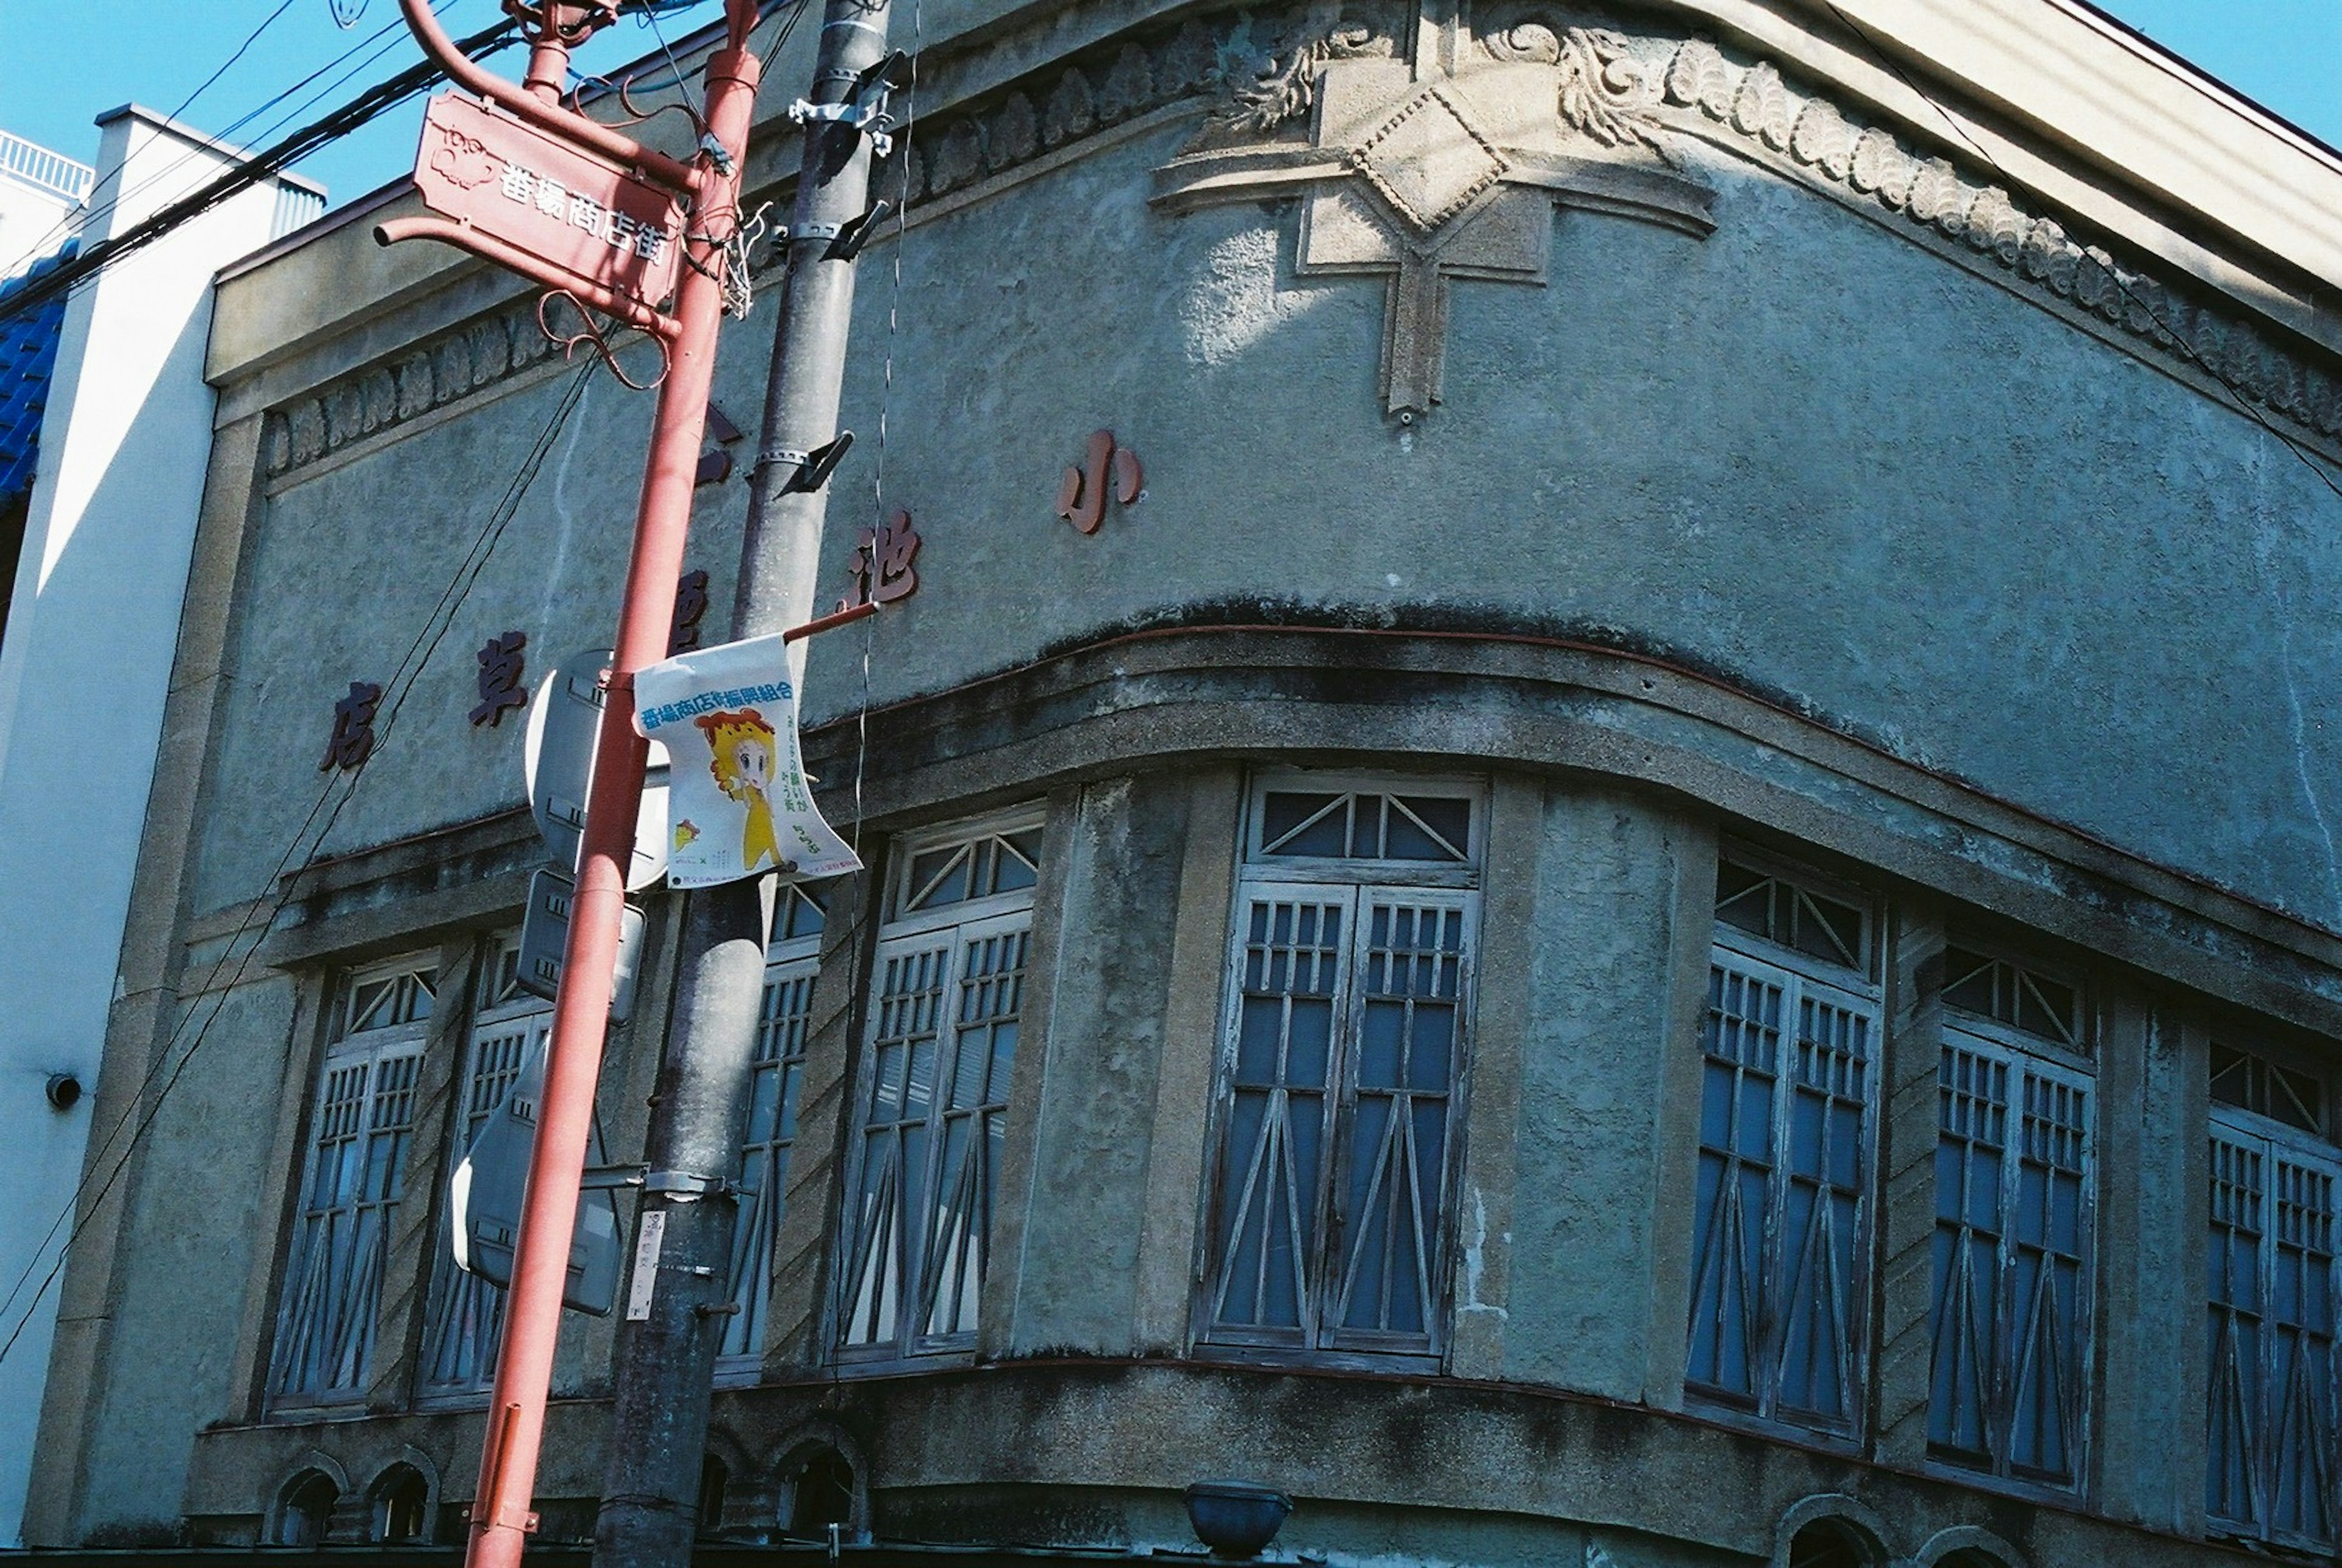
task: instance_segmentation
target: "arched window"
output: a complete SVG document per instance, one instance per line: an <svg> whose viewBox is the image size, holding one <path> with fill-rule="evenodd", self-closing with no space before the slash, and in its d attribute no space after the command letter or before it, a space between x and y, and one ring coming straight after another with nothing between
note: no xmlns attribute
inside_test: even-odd
<svg viewBox="0 0 2342 1568"><path fill-rule="evenodd" d="M2008 1568L1999 1557L1991 1553L1977 1548L1969 1548L1957 1551L1937 1560L1935 1568Z"/></svg>
<svg viewBox="0 0 2342 1568"><path fill-rule="evenodd" d="M279 1495L275 1524L270 1533L271 1544L315 1548L325 1541L331 1516L339 1501L339 1490L333 1479L322 1472L315 1469L305 1471L289 1481Z"/></svg>
<svg viewBox="0 0 2342 1568"><path fill-rule="evenodd" d="M825 1446L811 1450L784 1475L786 1490L784 1503L785 1535L799 1539L825 1539L831 1524L849 1533L855 1528L856 1479L851 1464L835 1450Z"/></svg>
<svg viewBox="0 0 2342 1568"><path fill-rule="evenodd" d="M729 1479L729 1470L724 1460L715 1453L706 1453L703 1457L696 1504L696 1533L703 1538L714 1534L720 1527Z"/></svg>
<svg viewBox="0 0 2342 1568"><path fill-rule="evenodd" d="M411 1465L397 1463L386 1470L374 1486L369 1538L383 1544L427 1542L431 1533L429 1514L430 1491L425 1477Z"/></svg>
<svg viewBox="0 0 2342 1568"><path fill-rule="evenodd" d="M1841 1520L1823 1518L1806 1524L1792 1537L1787 1556L1787 1568L1873 1568L1879 1559L1860 1533Z"/></svg>

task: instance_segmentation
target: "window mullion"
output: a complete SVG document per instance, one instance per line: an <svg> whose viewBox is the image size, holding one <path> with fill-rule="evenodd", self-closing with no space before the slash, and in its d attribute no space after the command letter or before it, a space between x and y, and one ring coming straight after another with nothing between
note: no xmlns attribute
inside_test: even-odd
<svg viewBox="0 0 2342 1568"><path fill-rule="evenodd" d="M962 979L972 944L966 926L952 932L936 1004L934 1069L928 1091L922 1175L918 1191L920 1213L906 1213L905 1279L909 1308L900 1327L899 1353L911 1353L926 1335L933 1311L933 1292L940 1284L933 1254L935 1233L942 1213L943 1149L950 1097L957 1074Z"/></svg>
<svg viewBox="0 0 2342 1568"><path fill-rule="evenodd" d="M1781 1019L1777 1043L1767 1178L1762 1245L1762 1268L1753 1373L1759 1414L1776 1414L1781 1370L1789 1327L1785 1303L1791 1263L1787 1246L1787 1216L1794 1151L1794 1124L1797 1089L1797 1061L1802 1034L1803 981L1791 971L1782 970Z"/></svg>
<svg viewBox="0 0 2342 1568"><path fill-rule="evenodd" d="M2002 1065L2008 1089L2002 1113L2000 1188L1996 1194L1997 1227L1995 1299L1997 1322L1993 1338L1987 1429L1991 1473L2007 1476L2012 1471L2017 1368L2022 1353L2017 1344L2022 1304L2017 1298L2018 1225L2027 1143L2026 1112L2032 1076L2019 1055L1993 1043L1990 1058Z"/></svg>
<svg viewBox="0 0 2342 1568"><path fill-rule="evenodd" d="M2325 1494L2329 1529L2342 1532L2342 1455L2330 1452L2327 1455ZM2342 1390L2333 1387L2337 1378L2342 1378L2342 1341L2337 1341L2337 1350L2330 1356L2327 1372L2329 1412L2342 1413ZM2329 1293L2342 1292L2342 1278L2337 1278L2337 1272L2342 1270L2342 1246L2336 1246L2327 1264ZM2342 1294L2329 1293L2328 1301L2342 1303ZM2342 1431L2329 1433L2329 1438L2342 1439ZM2342 1182L2342 1169L2334 1173L2337 1182Z"/></svg>
<svg viewBox="0 0 2342 1568"><path fill-rule="evenodd" d="M1321 1095L1318 1191L1312 1198L1316 1214L1316 1243L1303 1267L1311 1297L1306 1312L1308 1343L1328 1347L1339 1333L1336 1309L1345 1303L1351 1216L1346 1210L1348 1164L1356 1134L1356 1054L1362 1034L1363 998L1359 977L1368 936L1358 915L1365 902L1356 886L1336 891L1347 937L1338 947L1333 997L1333 1039L1329 1042L1324 1092Z"/></svg>
<svg viewBox="0 0 2342 1568"><path fill-rule="evenodd" d="M2257 1406L2249 1437L2252 1499L2256 1529L2264 1536L2273 1533L2279 1455L2275 1439L2278 1417L2277 1342L2274 1307L2277 1279L2277 1200L2281 1183L2279 1146L2272 1140L2261 1139L2262 1167L2258 1207L2259 1230L2257 1242Z"/></svg>

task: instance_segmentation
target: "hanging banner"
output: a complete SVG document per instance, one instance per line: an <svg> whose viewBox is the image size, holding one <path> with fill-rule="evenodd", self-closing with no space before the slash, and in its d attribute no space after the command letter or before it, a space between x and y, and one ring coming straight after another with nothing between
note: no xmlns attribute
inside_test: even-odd
<svg viewBox="0 0 2342 1568"><path fill-rule="evenodd" d="M771 870L799 879L824 877L860 870L860 860L816 810L803 770L795 694L787 676L784 638L777 634L683 654L639 671L635 678L638 731L666 747L670 757L668 882L679 889L715 885Z"/></svg>

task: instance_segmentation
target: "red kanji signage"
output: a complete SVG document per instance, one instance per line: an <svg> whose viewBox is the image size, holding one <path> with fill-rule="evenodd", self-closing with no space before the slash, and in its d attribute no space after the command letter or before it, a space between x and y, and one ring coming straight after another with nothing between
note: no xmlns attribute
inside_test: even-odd
<svg viewBox="0 0 2342 1568"><path fill-rule="evenodd" d="M1118 445L1111 431L1098 430L1089 437L1084 465L1066 468L1057 500L1056 514L1086 535L1095 534L1103 521L1111 477L1114 498L1125 507L1134 504L1143 494L1144 472L1136 452Z"/></svg>
<svg viewBox="0 0 2342 1568"><path fill-rule="evenodd" d="M413 178L430 209L525 251L559 271L654 308L673 294L683 241L682 206L671 194L617 165L461 95L443 94L429 104Z"/></svg>

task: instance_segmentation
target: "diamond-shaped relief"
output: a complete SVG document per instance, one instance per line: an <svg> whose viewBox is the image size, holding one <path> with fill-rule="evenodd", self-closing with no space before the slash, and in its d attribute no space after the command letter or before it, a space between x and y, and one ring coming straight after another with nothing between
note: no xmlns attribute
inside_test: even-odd
<svg viewBox="0 0 2342 1568"><path fill-rule="evenodd" d="M1352 163L1401 217L1425 233L1436 229L1499 180L1510 166L1446 94L1433 85L1415 95L1349 155Z"/></svg>

